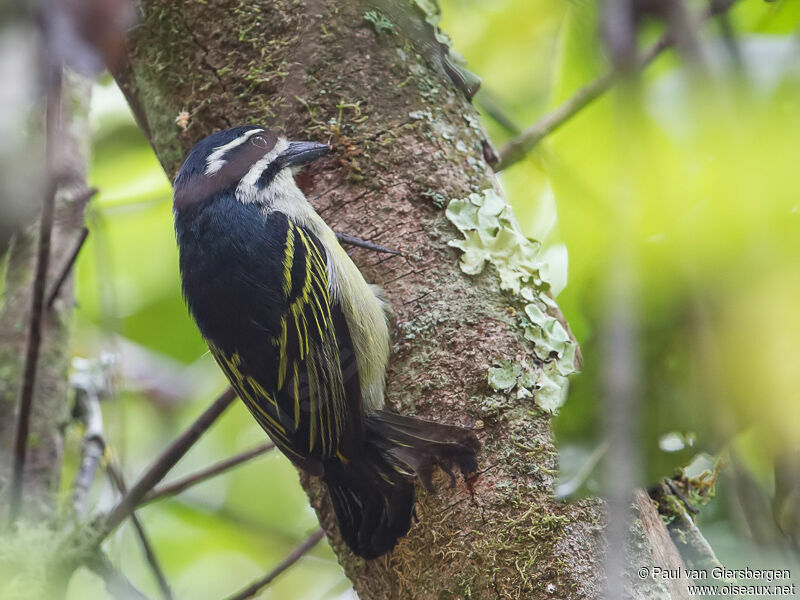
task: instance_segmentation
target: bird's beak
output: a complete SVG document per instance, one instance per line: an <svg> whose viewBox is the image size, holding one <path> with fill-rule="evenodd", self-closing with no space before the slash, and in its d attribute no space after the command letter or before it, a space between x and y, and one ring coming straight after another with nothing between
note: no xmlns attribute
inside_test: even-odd
<svg viewBox="0 0 800 600"><path fill-rule="evenodd" d="M326 154L330 149L329 145L312 142L290 142L288 148L277 157L282 167L295 167L307 164Z"/></svg>

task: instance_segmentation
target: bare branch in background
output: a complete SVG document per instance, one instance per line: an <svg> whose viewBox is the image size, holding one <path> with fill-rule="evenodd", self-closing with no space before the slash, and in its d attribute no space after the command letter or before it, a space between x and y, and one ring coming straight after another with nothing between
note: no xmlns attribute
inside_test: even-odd
<svg viewBox="0 0 800 600"><path fill-rule="evenodd" d="M245 588L233 595L228 597L227 600L245 600L256 595L274 580L278 576L294 564L304 555L312 549L324 536L324 532L319 529L297 547L274 569L262 578L258 579Z"/></svg>
<svg viewBox="0 0 800 600"><path fill-rule="evenodd" d="M639 344L639 313L635 295L636 281L625 251L627 244L619 240L608 278L606 306L603 327L603 398L602 405L604 437L609 440L609 448L604 458L604 497L607 503L607 518L606 537L609 548L625 548L630 526L630 508L640 471L638 444L641 371ZM607 578L606 599L611 600L624 597L626 585L624 575L628 560L625 552L608 552L605 559ZM629 205L623 188L617 200L618 211Z"/></svg>
<svg viewBox="0 0 800 600"><path fill-rule="evenodd" d="M149 600L149 598L134 586L126 576L114 567L106 555L98 552L95 556L87 560L86 566L93 571L103 579L106 585L106 589L112 597L118 600Z"/></svg>
<svg viewBox="0 0 800 600"><path fill-rule="evenodd" d="M521 130L513 120L506 112L501 102L491 93L482 87L474 97L472 101L480 107L486 114L509 134L515 136L520 134Z"/></svg>
<svg viewBox="0 0 800 600"><path fill-rule="evenodd" d="M189 488L222 473L256 457L261 456L275 447L274 443L268 442L210 466L178 480L155 489L144 497L139 506L148 504L161 499L179 494Z"/></svg>
<svg viewBox="0 0 800 600"><path fill-rule="evenodd" d="M36 376L39 359L45 298L55 204L58 183L55 171L55 155L59 137L61 108L62 76L60 68L50 70L46 112L47 188L43 202L39 233L38 249L27 344L15 433L14 454L11 488L9 518L12 522L17 518L21 502L23 478Z"/></svg>
<svg viewBox="0 0 800 600"><path fill-rule="evenodd" d="M617 73L609 72L600 76L576 92L569 99L528 128L520 135L506 144L500 151L500 162L493 168L500 171L518 162L542 140L560 127L612 87L617 80ZM668 31L639 56L635 68L640 71L648 66L665 50L673 46L676 41ZM711 4L698 19L698 23L703 23L714 16L724 14L737 0L720 0Z"/></svg>
<svg viewBox="0 0 800 600"><path fill-rule="evenodd" d="M81 457L78 472L74 480L73 493L73 507L77 516L82 517L86 515L89 495L97 469L104 455L106 446L104 436L103 419L98 395L92 390L76 390L76 408L79 420L85 425L85 431L81 445Z"/></svg>
<svg viewBox="0 0 800 600"><path fill-rule="evenodd" d="M637 64L637 55L636 22L634 6L642 3L635 0L604 0L602 11L601 27L603 40L611 60L615 74L629 75L635 72Z"/></svg>
<svg viewBox="0 0 800 600"><path fill-rule="evenodd" d="M131 515L131 519L138 538L141 544L147 561L156 579L163 596L166 600L172 600L173 595L163 570L156 556L152 545L141 521L134 511ZM112 484L119 493L124 496L127 492L127 487L121 473L110 460L107 468L107 472Z"/></svg>
<svg viewBox="0 0 800 600"><path fill-rule="evenodd" d="M56 279L47 295L47 300L46 305L49 310L53 305L64 282L67 278L72 269L77 258L89 234L89 229L84 226L81 229L73 249L70 253L62 266ZM98 192L95 188L87 192L86 197L87 199Z"/></svg>
<svg viewBox="0 0 800 600"><path fill-rule="evenodd" d="M198 417L196 421L173 442L155 461L108 515L101 522L94 542L98 544L118 526L123 520L129 516L144 497L186 453L203 434L230 405L237 396L232 389L228 388Z"/></svg>

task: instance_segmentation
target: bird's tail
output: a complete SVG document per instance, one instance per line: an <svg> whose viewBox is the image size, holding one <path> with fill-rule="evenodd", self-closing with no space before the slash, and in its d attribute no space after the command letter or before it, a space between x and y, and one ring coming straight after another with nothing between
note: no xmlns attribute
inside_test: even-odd
<svg viewBox="0 0 800 600"><path fill-rule="evenodd" d="M343 538L354 553L367 559L375 558L391 550L400 538L408 532L414 510L415 495L414 479L417 475L428 489L433 489L432 478L434 467L439 466L455 481L453 469L456 465L465 477L476 470L479 442L471 431L459 427L444 425L383 411L366 416L366 436L363 454L347 461L333 461L326 463L324 476Z"/></svg>

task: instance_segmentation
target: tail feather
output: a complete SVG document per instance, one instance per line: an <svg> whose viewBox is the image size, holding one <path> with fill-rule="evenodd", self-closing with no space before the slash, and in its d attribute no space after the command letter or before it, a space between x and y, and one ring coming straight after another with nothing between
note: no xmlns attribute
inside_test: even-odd
<svg viewBox="0 0 800 600"><path fill-rule="evenodd" d="M346 464L339 462L325 465L324 481L327 485L342 536L354 553L367 559L373 559L391 550L399 539L409 531L415 498L413 480L408 476L399 472L378 455L356 459Z"/></svg>
<svg viewBox="0 0 800 600"><path fill-rule="evenodd" d="M479 442L472 432L463 428L438 424L384 411L380 411L366 417L366 439L363 454L346 462L330 461L325 464L324 480L327 485L343 538L356 555L369 559L375 558L391 550L410 528L415 499L414 477L418 476L429 490L433 490L432 479L434 467L439 466L456 481L451 469L456 464L465 477L476 470Z"/></svg>

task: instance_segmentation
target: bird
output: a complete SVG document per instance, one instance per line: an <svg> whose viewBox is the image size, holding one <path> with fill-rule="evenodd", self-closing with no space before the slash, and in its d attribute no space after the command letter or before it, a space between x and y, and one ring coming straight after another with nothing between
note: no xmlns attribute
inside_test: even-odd
<svg viewBox="0 0 800 600"><path fill-rule="evenodd" d="M318 214L295 182L294 173L332 150L322 142L290 141L278 132L259 125L244 125L213 133L192 147L175 179L173 209L183 295L189 311L216 362L250 412L278 448L297 468L324 481L343 540L357 556L372 560L390 551L409 531L415 514L416 480L432 491L435 467L443 469L454 486L456 466L466 479L477 471L480 444L473 430L402 415L386 406L385 378L390 356L391 308L381 288L368 284L331 229Z"/></svg>

